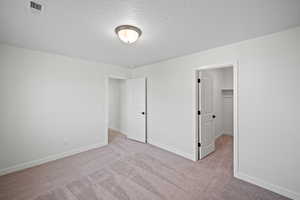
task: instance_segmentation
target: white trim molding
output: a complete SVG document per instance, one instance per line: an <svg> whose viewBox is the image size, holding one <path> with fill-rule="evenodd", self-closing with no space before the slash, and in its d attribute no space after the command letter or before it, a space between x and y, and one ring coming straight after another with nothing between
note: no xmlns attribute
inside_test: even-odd
<svg viewBox="0 0 300 200"><path fill-rule="evenodd" d="M241 172L237 172L235 175L235 177L242 180L256 185L261 187L279 194L292 199L296 200L300 200L300 194L285 188L270 183L258 178L252 177L248 175Z"/></svg>
<svg viewBox="0 0 300 200"><path fill-rule="evenodd" d="M125 80L130 79L130 77L120 76L113 75L111 74L112 75L107 75L105 78L105 112L105 121L104 132L106 133L105 135L105 139L107 145L108 143L108 129L110 128L109 125L109 79L118 79Z"/></svg>
<svg viewBox="0 0 300 200"><path fill-rule="evenodd" d="M31 161L15 165L4 169L0 169L0 176L15 172L33 167L43 164L48 163L48 162L64 158L70 156L87 151L94 149L99 148L105 145L106 144L96 143L98 144L94 144L82 147L65 152L53 155L47 156L47 157L36 160Z"/></svg>
<svg viewBox="0 0 300 200"><path fill-rule="evenodd" d="M179 150L178 149L173 147L169 145L164 144L156 142L148 138L148 144L150 144L157 147L170 152L174 154L176 154L190 160L194 161L194 155L192 154L187 153Z"/></svg>
<svg viewBox="0 0 300 200"><path fill-rule="evenodd" d="M120 129L114 128L107 128L113 131L119 132L120 133L124 135L128 135L125 133L127 132Z"/></svg>
<svg viewBox="0 0 300 200"><path fill-rule="evenodd" d="M198 78L197 73L202 70L215 69L225 68L232 67L233 69L233 121L234 125L233 126L233 135L234 139L233 140L234 156L233 163L234 169L233 171L234 175L238 172L239 166L238 167L239 161L239 146L238 141L239 143L238 116L238 102L239 86L238 88L239 80L239 66L238 61L232 61L234 62L230 62L222 64L216 64L212 65L200 66L194 68L195 76L194 92L194 96L195 104L194 102L195 114L195 118L194 116L195 122L194 121L195 127L194 125L195 129L194 151L193 160L197 161L198 159L198 136L199 138L198 131L198 125L197 121L198 117L197 112L197 80Z"/></svg>

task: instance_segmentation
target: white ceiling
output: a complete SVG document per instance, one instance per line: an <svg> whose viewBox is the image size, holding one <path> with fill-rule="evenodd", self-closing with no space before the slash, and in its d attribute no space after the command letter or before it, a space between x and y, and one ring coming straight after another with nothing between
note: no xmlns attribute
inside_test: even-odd
<svg viewBox="0 0 300 200"><path fill-rule="evenodd" d="M0 41L6 43L28 48L47 51L60 54L129 67L139 66L178 56L184 55L248 39L300 25L300 0L170 0L36 0L44 5L42 14L33 13L29 8L29 0L0 0ZM120 42L114 32L114 28L122 24L128 24L135 25L141 28L143 32L142 36L138 42L132 45L127 45Z"/></svg>

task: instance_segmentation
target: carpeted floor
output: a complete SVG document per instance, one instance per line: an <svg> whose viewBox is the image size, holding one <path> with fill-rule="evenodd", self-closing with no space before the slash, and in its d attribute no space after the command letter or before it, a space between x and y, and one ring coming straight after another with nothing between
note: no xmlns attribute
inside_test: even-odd
<svg viewBox="0 0 300 200"><path fill-rule="evenodd" d="M126 135L122 134L122 133L117 131L113 129L108 129L108 141L109 145L111 143L116 139L126 139Z"/></svg>
<svg viewBox="0 0 300 200"><path fill-rule="evenodd" d="M216 141L217 151L203 160L198 162L194 162L181 157L153 146L128 140L123 137L113 137L110 144L104 147L52 162L43 165L19 172L0 177L0 200L119 200L218 200L272 200L287 199L279 195L248 183L238 180L232 177L232 137L226 136L222 136Z"/></svg>

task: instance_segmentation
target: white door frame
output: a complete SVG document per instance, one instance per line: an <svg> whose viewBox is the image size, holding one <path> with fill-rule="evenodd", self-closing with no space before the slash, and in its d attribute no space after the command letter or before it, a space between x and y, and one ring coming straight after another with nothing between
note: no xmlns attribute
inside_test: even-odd
<svg viewBox="0 0 300 200"><path fill-rule="evenodd" d="M109 124L108 126L109 120L109 79L117 79L126 80L130 78L128 77L119 76L111 75L107 75L105 78L105 123L104 127L105 139L104 144L108 144L108 134Z"/></svg>
<svg viewBox="0 0 300 200"><path fill-rule="evenodd" d="M105 123L104 127L105 139L104 144L107 145L108 143L108 134L109 124L108 126L109 120L109 79L116 79L127 80L132 78L130 77L121 76L111 75L107 75L105 78L105 115ZM146 139L145 143L147 143L147 118L148 114L147 107L148 100L147 99L147 77L140 77L146 79L146 89L145 87L146 96L145 116L145 135Z"/></svg>
<svg viewBox="0 0 300 200"><path fill-rule="evenodd" d="M238 160L239 145L238 143L239 139L238 124L238 92L239 94L238 87L238 82L239 78L238 69L238 63L237 61L235 62L222 64L208 65L195 68L194 72L195 76L195 100L196 100L195 107L195 118L196 122L195 133L195 143L194 141L195 146L194 147L195 151L194 156L194 160L198 160L199 156L197 155L199 154L198 147L199 136L198 131L198 121L197 123L198 117L198 91L197 87L198 81L197 83L198 77L198 72L202 70L214 69L232 67L233 69L233 102L234 100L233 109L233 141L234 156L233 163L234 177L238 171L239 166L238 165L239 161Z"/></svg>

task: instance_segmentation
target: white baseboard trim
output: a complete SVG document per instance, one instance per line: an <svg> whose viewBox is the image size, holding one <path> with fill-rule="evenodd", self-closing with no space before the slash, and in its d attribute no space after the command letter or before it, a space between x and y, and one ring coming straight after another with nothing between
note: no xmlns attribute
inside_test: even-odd
<svg viewBox="0 0 300 200"><path fill-rule="evenodd" d="M261 187L279 194L292 199L296 200L300 200L300 194L285 188L272 184L258 178L252 177L241 172L237 172L235 176L237 178L242 180L256 185Z"/></svg>
<svg viewBox="0 0 300 200"><path fill-rule="evenodd" d="M109 127L110 130L116 131L120 132L120 129L118 128L113 127Z"/></svg>
<svg viewBox="0 0 300 200"><path fill-rule="evenodd" d="M226 135L233 136L233 131L231 132L225 132L224 130L223 135Z"/></svg>
<svg viewBox="0 0 300 200"><path fill-rule="evenodd" d="M124 133L126 132L120 129L112 128L108 128L114 131L119 132L125 135L127 135Z"/></svg>
<svg viewBox="0 0 300 200"><path fill-rule="evenodd" d="M221 136L224 135L226 135L233 136L233 132L230 132L222 131L217 135L215 136L215 140L216 139Z"/></svg>
<svg viewBox="0 0 300 200"><path fill-rule="evenodd" d="M94 144L82 147L65 152L53 155L48 156L44 158L36 160L23 163L12 166L4 169L0 169L0 176L11 173L15 172L29 168L36 166L52 161L63 158L73 155L83 152L93 149L101 147L105 145L104 143L102 144L96 143L98 144Z"/></svg>
<svg viewBox="0 0 300 200"><path fill-rule="evenodd" d="M221 133L215 135L215 140L221 136L223 135L223 131L219 132Z"/></svg>
<svg viewBox="0 0 300 200"><path fill-rule="evenodd" d="M156 146L160 148L168 151L181 156L190 160L194 161L194 156L193 154L189 154L185 152L183 152L175 148L168 145L156 142L152 140L148 139L148 141L147 142L152 145Z"/></svg>

